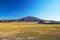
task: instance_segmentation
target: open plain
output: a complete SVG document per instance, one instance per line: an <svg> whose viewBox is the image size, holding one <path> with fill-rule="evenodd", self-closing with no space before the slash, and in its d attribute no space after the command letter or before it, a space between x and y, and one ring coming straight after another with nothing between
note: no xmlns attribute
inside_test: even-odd
<svg viewBox="0 0 60 40"><path fill-rule="evenodd" d="M0 40L60 40L60 24L39 24L36 22L12 22L10 23L0 23Z"/></svg>

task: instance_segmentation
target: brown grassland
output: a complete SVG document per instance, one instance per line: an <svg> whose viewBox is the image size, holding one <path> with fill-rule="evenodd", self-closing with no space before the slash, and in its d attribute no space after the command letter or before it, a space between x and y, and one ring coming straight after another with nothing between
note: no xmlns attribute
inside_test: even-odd
<svg viewBox="0 0 60 40"><path fill-rule="evenodd" d="M39 24L36 22L12 22L10 23L0 23L0 40L60 40L60 24Z"/></svg>

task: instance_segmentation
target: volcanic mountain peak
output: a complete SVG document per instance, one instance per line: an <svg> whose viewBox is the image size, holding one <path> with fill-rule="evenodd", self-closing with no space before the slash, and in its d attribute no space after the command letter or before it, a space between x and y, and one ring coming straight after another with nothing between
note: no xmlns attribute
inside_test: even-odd
<svg viewBox="0 0 60 40"><path fill-rule="evenodd" d="M27 17L17 19L9 20L0 20L0 22L37 22L42 23L53 24L57 23L58 24L59 23L60 25L60 21L56 21L50 20L43 20L36 17L31 16L27 16Z"/></svg>
<svg viewBox="0 0 60 40"><path fill-rule="evenodd" d="M23 17L27 19L27 18L30 19L39 19L39 18L31 16L26 16L28 17Z"/></svg>
<svg viewBox="0 0 60 40"><path fill-rule="evenodd" d="M31 16L27 16L27 17L22 18L21 21L25 21L26 23L26 21L29 22L39 22L41 20L39 18Z"/></svg>

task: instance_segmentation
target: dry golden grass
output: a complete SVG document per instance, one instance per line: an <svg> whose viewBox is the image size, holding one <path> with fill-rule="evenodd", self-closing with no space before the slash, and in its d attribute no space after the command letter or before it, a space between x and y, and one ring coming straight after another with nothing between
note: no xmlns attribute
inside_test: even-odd
<svg viewBox="0 0 60 40"><path fill-rule="evenodd" d="M0 37L7 37L8 36L8 37L11 37L16 35L25 36L26 38L27 36L36 36L39 37L40 35L45 35L45 36L43 36L44 38L43 40L45 39L45 36L47 36L48 35L49 38L50 36L52 37L55 36L58 37L57 39L60 40L60 39L58 39L60 37L60 24L38 24L37 22L13 22L13 23L0 23ZM36 40L40 40L40 39L36 39ZM28 40L28 39L25 39ZM41 40L42 40L42 39ZM47 40L47 39L46 40Z"/></svg>

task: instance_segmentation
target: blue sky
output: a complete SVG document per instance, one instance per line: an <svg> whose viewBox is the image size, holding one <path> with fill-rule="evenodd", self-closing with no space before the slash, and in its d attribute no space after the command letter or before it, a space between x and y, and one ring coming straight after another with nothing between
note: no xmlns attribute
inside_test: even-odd
<svg viewBox="0 0 60 40"><path fill-rule="evenodd" d="M42 19L53 20L60 20L60 0L0 0L0 19L10 19L21 18L27 16L34 16Z"/></svg>

